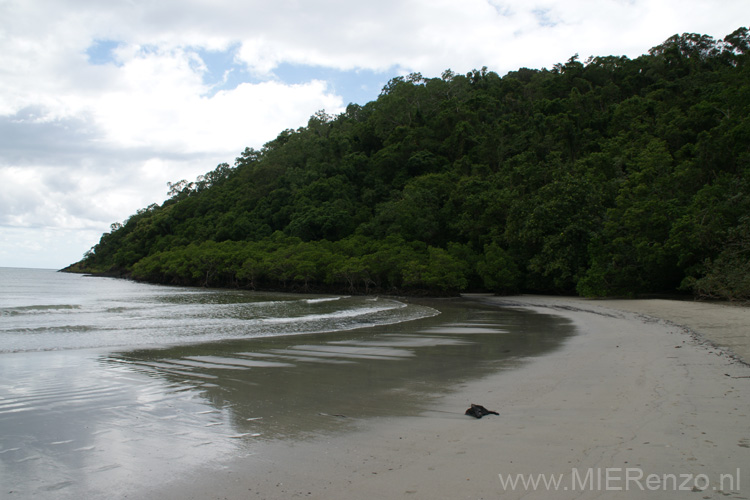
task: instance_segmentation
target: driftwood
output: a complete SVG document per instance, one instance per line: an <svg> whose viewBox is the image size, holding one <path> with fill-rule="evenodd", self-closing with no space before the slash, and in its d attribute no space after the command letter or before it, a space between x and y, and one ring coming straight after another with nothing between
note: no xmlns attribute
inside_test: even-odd
<svg viewBox="0 0 750 500"><path fill-rule="evenodd" d="M499 413L487 409L481 405L471 404L470 408L466 410L465 415L473 416L478 419L483 417L483 416L491 414L495 415L499 415Z"/></svg>

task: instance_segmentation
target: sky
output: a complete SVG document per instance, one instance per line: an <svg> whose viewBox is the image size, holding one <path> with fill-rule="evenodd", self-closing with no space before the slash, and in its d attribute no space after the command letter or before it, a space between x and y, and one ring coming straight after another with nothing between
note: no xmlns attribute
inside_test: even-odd
<svg viewBox="0 0 750 500"><path fill-rule="evenodd" d="M377 98L383 86L393 77L419 71L426 77L438 77L446 68L460 74L485 66L501 75L519 68L550 68L578 53L582 61L589 56L623 55L635 58L677 33L701 33L720 39L748 22L748 0L264 0L0 0L0 267L61 268L79 260L115 222L122 222L139 209L166 200L169 182L192 180L225 162L230 164L247 147L259 148L286 129L302 127L319 109L337 115L350 103L364 104Z"/></svg>

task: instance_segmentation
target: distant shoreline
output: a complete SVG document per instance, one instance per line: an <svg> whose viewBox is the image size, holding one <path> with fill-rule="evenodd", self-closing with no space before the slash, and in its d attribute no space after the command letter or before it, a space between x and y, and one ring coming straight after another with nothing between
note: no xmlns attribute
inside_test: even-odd
<svg viewBox="0 0 750 500"><path fill-rule="evenodd" d="M165 283L157 281L145 280L133 278L130 274L118 271L106 272L96 272L71 269L75 264L57 271L65 273L77 274L89 277L101 277L132 280L140 283L195 288L211 288L227 290L233 289L250 291L282 293L317 294L343 294L357 296L391 296L437 298L452 298L461 296L459 292L451 293L438 292L422 289L412 289L408 288L388 289L373 287L366 292L360 289L350 289L344 286L331 285L327 286L316 284L305 287L299 284L294 284L285 287L281 286L238 287L216 286L203 287L199 285L176 283Z"/></svg>
<svg viewBox="0 0 750 500"><path fill-rule="evenodd" d="M517 294L495 294L482 290L478 290L449 293L438 293L429 290L404 288L398 289L384 289L373 287L367 292L358 289L352 290L345 287L333 285L329 286L313 285L306 287L296 284L285 287L276 286L246 287L209 286L208 288L223 289L232 289L263 292L318 294L374 295L389 296L441 298L453 298L461 296L488 295L500 298L517 296ZM548 296L564 299L597 300L623 300L621 301L659 299L737 305L743 306L744 302L718 299L706 299L698 298L690 293L648 293L638 294L633 297L598 297L590 298L571 295L554 295ZM135 281L141 283L147 283L168 286L174 286L194 288L207 288L199 285L176 283L167 283L133 278L131 274L122 271L96 272L89 270L75 270L76 263L56 271L64 273L77 274L89 277L101 277L122 279ZM546 295L531 293L523 297L546 297Z"/></svg>

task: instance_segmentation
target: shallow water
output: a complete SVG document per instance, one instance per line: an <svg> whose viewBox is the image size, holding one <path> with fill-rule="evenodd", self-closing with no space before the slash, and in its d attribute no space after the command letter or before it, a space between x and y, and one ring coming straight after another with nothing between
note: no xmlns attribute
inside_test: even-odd
<svg viewBox="0 0 750 500"><path fill-rule="evenodd" d="M366 297L325 297L160 287L123 281L30 271L48 285L26 283L17 270L15 290L29 290L10 297L3 281L0 327L3 342L0 357L0 486L20 498L113 498L135 494L141 485L161 484L233 455L252 453L258 445L280 439L302 439L322 433L346 431L350 426L381 416L425 414L437 397L491 371L511 369L526 358L554 350L574 331L571 325L560 318L454 299L416 301Z"/></svg>
<svg viewBox="0 0 750 500"><path fill-rule="evenodd" d="M38 351L105 347L105 348L206 342L218 340L345 330L358 327L401 322L436 314L434 309L393 300L368 297L322 296L158 286L111 278L95 278L46 270L0 268L0 352Z"/></svg>

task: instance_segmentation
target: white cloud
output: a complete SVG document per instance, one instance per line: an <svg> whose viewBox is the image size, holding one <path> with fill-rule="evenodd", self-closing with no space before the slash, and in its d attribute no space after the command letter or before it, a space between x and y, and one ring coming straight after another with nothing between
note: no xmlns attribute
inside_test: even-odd
<svg viewBox="0 0 750 500"><path fill-rule="evenodd" d="M60 269L82 258L86 250L92 246L92 241L96 241L108 227L97 230L73 230L66 228L27 228L1 227L0 232L0 261L4 267L20 267Z"/></svg>
<svg viewBox="0 0 750 500"><path fill-rule="evenodd" d="M282 63L348 70L416 72L435 77L448 68L460 73L485 65L501 74L522 67L549 67L574 55L640 55L675 33L696 32L721 37L733 31L746 16L747 0L703 0L387 0L356 2L333 0L312 2L251 0L162 0L158 2L65 0L6 0L0 4L0 89L0 236L0 265L29 264L32 255L39 266L60 259L47 243L65 233L71 246L82 245L72 258L76 260L113 221L121 221L138 209L164 198L167 180L192 179L223 161L230 162L246 146L258 147L282 130L303 125L316 109L338 112L347 102L333 91L337 83L313 80L295 84L282 82L273 72ZM200 54L232 50L232 84L224 88ZM111 64L93 64L86 52L100 41L116 42Z"/></svg>
<svg viewBox="0 0 750 500"><path fill-rule="evenodd" d="M197 54L180 50L164 54L135 57L118 69L122 72L119 89L103 92L99 98L90 103L92 116L102 128L109 143L127 147L149 147L161 150L192 153L209 151L240 152L249 141L255 145L274 136L279 130L304 123L315 109L325 108L336 112L342 108L341 98L328 93L325 82L313 81L303 85L286 85L280 82L244 83L232 90L223 90L209 97L210 87L202 82L202 74L205 70L196 62Z"/></svg>

